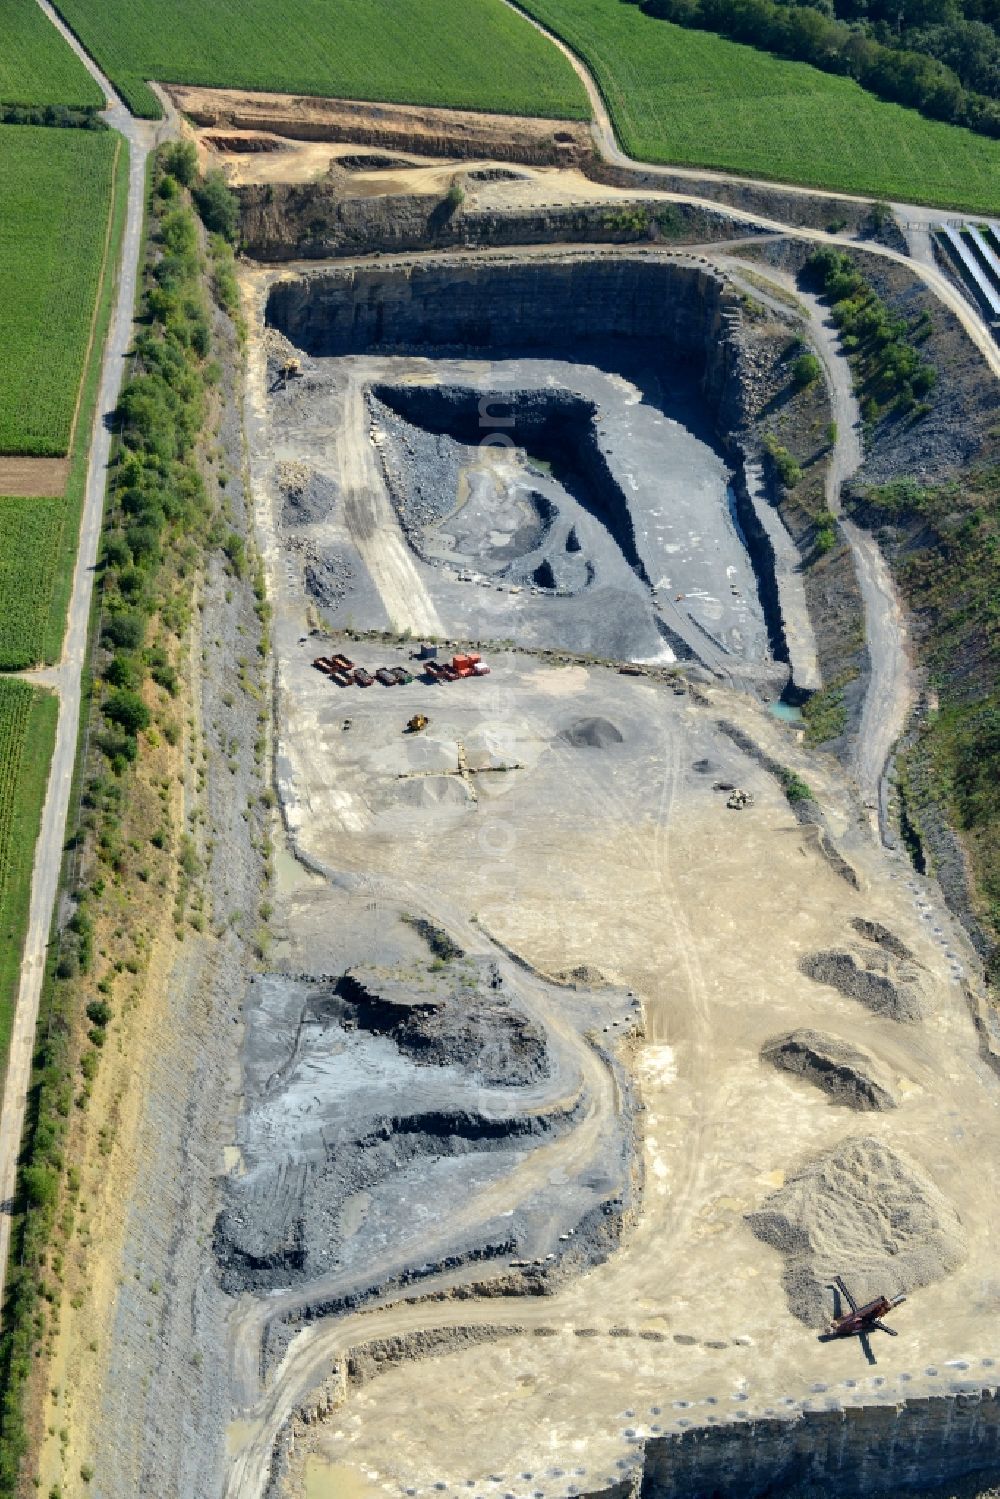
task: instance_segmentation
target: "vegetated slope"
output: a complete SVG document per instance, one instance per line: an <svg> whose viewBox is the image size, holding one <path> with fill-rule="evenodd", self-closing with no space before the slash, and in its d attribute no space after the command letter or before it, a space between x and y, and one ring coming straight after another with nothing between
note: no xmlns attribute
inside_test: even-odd
<svg viewBox="0 0 1000 1499"><path fill-rule="evenodd" d="M2 44L0 48L0 104L47 105L63 105L86 108L103 106L104 100L101 91L83 65L33 0L4 0L2 11Z"/></svg>
<svg viewBox="0 0 1000 1499"><path fill-rule="evenodd" d="M61 543L67 516L72 509L63 498L0 498L0 670L20 670L43 660L56 567L62 556Z"/></svg>
<svg viewBox="0 0 1000 1499"><path fill-rule="evenodd" d="M0 126L0 345L4 352L4 377L0 390L0 453L58 456L66 452L89 338L95 298L104 258L117 138L109 132L45 129L32 126Z"/></svg>
<svg viewBox="0 0 1000 1499"><path fill-rule="evenodd" d="M156 0L61 0L59 9L137 113L157 117L160 109L144 80L294 92L313 95L474 108L510 113L584 119L589 114L585 93L565 58L499 0L298 0L291 6L275 0L178 0L167 9Z"/></svg>
<svg viewBox="0 0 1000 1499"><path fill-rule="evenodd" d="M0 1071L5 1067L28 907L34 853L55 733L57 703L55 697L16 680L0 677Z"/></svg>
<svg viewBox="0 0 1000 1499"><path fill-rule="evenodd" d="M989 965L994 980L1000 979L1000 619L1000 467L986 466L956 481L928 488L906 479L870 490L856 502L863 520L878 525L919 627L923 657L938 697L938 708L926 716L903 763L907 808L934 864L938 842L932 825L941 806L960 833L973 870L975 913L995 946Z"/></svg>
<svg viewBox="0 0 1000 1499"><path fill-rule="evenodd" d="M1000 211L1000 142L922 117L916 111L878 101L849 79L825 74L807 64L785 61L706 32L692 31L649 16L623 0L519 0L523 7L566 41L590 67L606 100L622 147L637 159L708 167L883 198L960 207L972 211Z"/></svg>

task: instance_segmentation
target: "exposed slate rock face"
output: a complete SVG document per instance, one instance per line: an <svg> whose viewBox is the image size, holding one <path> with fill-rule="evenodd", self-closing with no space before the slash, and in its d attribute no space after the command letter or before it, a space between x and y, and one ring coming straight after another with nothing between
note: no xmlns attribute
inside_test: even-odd
<svg viewBox="0 0 1000 1499"><path fill-rule="evenodd" d="M358 967L350 970L337 984L338 994L348 1002L358 1027L375 1035L388 1036L405 1056L424 1065L458 1065L473 1071L489 1086L520 1086L549 1075L544 1034L513 1002L504 989L496 969L482 974L476 965L451 964L442 971L430 966L421 978L421 991L415 992L412 980L401 980L385 970Z"/></svg>

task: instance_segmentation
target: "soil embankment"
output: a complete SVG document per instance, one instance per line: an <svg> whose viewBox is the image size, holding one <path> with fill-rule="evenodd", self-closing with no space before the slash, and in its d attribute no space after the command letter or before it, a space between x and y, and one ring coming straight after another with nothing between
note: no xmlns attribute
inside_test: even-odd
<svg viewBox="0 0 1000 1499"><path fill-rule="evenodd" d="M395 147L433 156L572 165L591 160L594 148L586 122L493 115L471 111L298 96L169 85L167 91L179 110L200 126L216 130L261 131L304 141L346 141L369 146Z"/></svg>

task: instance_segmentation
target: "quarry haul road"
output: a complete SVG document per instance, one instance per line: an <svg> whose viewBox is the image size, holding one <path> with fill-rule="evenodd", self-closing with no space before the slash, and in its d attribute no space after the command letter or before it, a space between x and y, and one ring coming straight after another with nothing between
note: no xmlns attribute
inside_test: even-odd
<svg viewBox="0 0 1000 1499"><path fill-rule="evenodd" d="M47 0L38 0L41 9L83 62L111 104L102 117L125 138L128 152L128 200L116 295L103 356L100 383L92 430L79 542L61 658L46 680L60 698L57 729L34 863L29 914L0 1120L0 1301L3 1305L18 1163L42 982L57 891L77 748L81 703L81 676L85 661L96 563L98 555L111 436L109 419L117 404L131 338L145 208L145 166L150 149L173 128L170 120L153 124L136 121Z"/></svg>
<svg viewBox="0 0 1000 1499"><path fill-rule="evenodd" d="M447 633L414 562L379 474L368 433L363 386L353 379L345 399L345 417L339 449L341 489L344 499L344 514L350 534L385 604L394 628L418 636L444 637Z"/></svg>
<svg viewBox="0 0 1000 1499"><path fill-rule="evenodd" d="M818 297L799 288L789 274L769 267L763 274L793 293L808 314L808 331L824 367L837 434L826 476L826 504L837 515L852 553L863 602L871 676L852 757L855 778L875 832L886 838L886 789L885 775L893 746L901 734L916 694L913 669L905 647L905 616L888 565L875 538L841 514L841 488L859 469L864 459L860 412L848 363L841 351L838 333L827 308Z"/></svg>

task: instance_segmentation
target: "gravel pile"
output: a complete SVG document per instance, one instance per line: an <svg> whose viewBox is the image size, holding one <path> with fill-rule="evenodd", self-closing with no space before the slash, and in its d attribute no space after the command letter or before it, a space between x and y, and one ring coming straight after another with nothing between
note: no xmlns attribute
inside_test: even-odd
<svg viewBox="0 0 1000 1499"><path fill-rule="evenodd" d="M278 467L277 480L283 499L281 522L285 527L296 527L328 520L332 516L339 497L339 488L334 480L301 463L285 462Z"/></svg>
<svg viewBox="0 0 1000 1499"><path fill-rule="evenodd" d="M936 1187L913 1166L876 1138L861 1137L844 1141L808 1162L746 1220L757 1237L786 1256L784 1283L792 1313L808 1326L821 1327L829 1320L834 1306L829 1288L833 1275L841 1274L860 1305L881 1294L907 1293L943 1278L960 1264L966 1253L965 1236L958 1215Z"/></svg>
<svg viewBox="0 0 1000 1499"><path fill-rule="evenodd" d="M886 927L879 922L855 916L851 921L851 926L862 938L884 949L902 960L914 961L914 956L910 949Z"/></svg>
<svg viewBox="0 0 1000 1499"><path fill-rule="evenodd" d="M874 1058L859 1047L815 1031L803 1029L772 1039L761 1048L761 1058L777 1068L800 1076L828 1094L833 1102L861 1111L881 1111L897 1107L895 1098L885 1083L878 1080L879 1068Z"/></svg>
<svg viewBox="0 0 1000 1499"><path fill-rule="evenodd" d="M916 969L885 952L872 953L860 952L860 958L849 951L830 950L806 954L799 962L800 971L815 982L831 986L845 996L856 1000L874 1012L900 1022L914 1023L923 1018L920 977Z"/></svg>
<svg viewBox="0 0 1000 1499"><path fill-rule="evenodd" d="M338 985L338 992L351 1008L351 1018L363 1030L391 1038L403 1054L424 1065L460 1065L473 1073L488 1086L520 1086L549 1075L544 1033L516 1007L516 997L508 993L496 968L465 958L447 962L441 958L401 975L379 967L352 967Z"/></svg>
<svg viewBox="0 0 1000 1499"><path fill-rule="evenodd" d="M347 558L334 553L317 554L305 564L303 572L305 586L309 594L320 607L333 608L341 602L348 592L354 575L351 565Z"/></svg>
<svg viewBox="0 0 1000 1499"><path fill-rule="evenodd" d="M602 717L585 717L577 720L559 732L558 739L576 748L591 748L604 749L623 742L623 735L613 723Z"/></svg>

